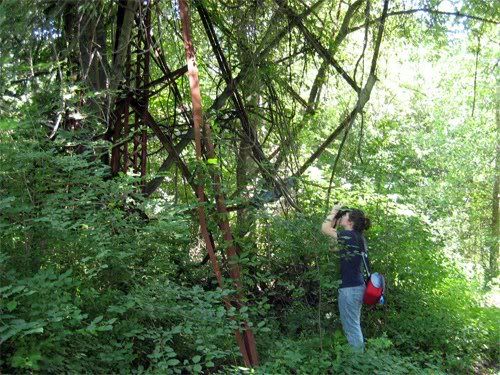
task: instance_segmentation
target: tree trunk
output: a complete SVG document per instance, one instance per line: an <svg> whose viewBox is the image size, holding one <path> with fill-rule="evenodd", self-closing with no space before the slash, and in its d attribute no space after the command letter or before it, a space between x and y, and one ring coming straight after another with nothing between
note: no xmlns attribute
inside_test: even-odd
<svg viewBox="0 0 500 375"><path fill-rule="evenodd" d="M105 31L103 8L102 0L101 0L84 9L80 17L79 38L79 44L81 61L80 74L90 91L95 92L106 89L106 72L104 67L107 65L106 56L106 29ZM90 111L94 116L98 116L103 108L99 100L95 98L89 99ZM100 12L95 12L96 7Z"/></svg>
<svg viewBox="0 0 500 375"><path fill-rule="evenodd" d="M236 181L237 191L241 192L241 196L246 200L250 199L249 193L247 189L249 182L252 177L250 175L251 165L252 145L249 139L241 138L237 152ZM238 57L241 65L249 67L249 77L256 77L258 73L252 63L256 57L254 53L250 51L251 42L246 33L242 33L239 37L238 42L240 45L238 49L246 52L240 52ZM243 81L239 86L241 97L246 99L245 107L257 108L261 83L258 79ZM237 237L241 243L247 242L242 239L251 231L254 220L252 212L245 209L237 211ZM233 20L240 25L241 30L246 30L254 26L255 17L247 17L244 15L239 19ZM256 127L257 117L252 114L248 114L248 126L251 134L257 134ZM249 248L255 248L255 244L249 244Z"/></svg>
<svg viewBox="0 0 500 375"><path fill-rule="evenodd" d="M120 0L117 18L117 24L114 45L111 71L109 79L109 88L110 92L108 100L108 105L106 116L109 129L112 125L111 112L115 104L115 99L118 97L116 91L124 78L125 65L133 26L134 24L134 18L139 2L138 0Z"/></svg>
<svg viewBox="0 0 500 375"><path fill-rule="evenodd" d="M238 149L236 153L237 160L236 171L236 185L237 191L241 192L241 197L247 200L251 199L247 190L249 175L249 169L251 157L251 147L245 139L240 140ZM241 243L246 234L251 230L251 214L246 210L237 210L237 224L236 237L240 243Z"/></svg>
<svg viewBox="0 0 500 375"><path fill-rule="evenodd" d="M497 103L495 111L496 127L496 149L493 192L492 203L492 211L491 244L489 258L489 280L495 279L498 275L498 265L499 243L499 236L500 232L499 223L499 205L500 183L500 107L499 109L500 101L500 84L497 83L496 98L496 103Z"/></svg>

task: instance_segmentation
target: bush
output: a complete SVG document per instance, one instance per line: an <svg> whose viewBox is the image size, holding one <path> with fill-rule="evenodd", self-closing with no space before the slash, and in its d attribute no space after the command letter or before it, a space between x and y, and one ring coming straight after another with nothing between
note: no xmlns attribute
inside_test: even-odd
<svg viewBox="0 0 500 375"><path fill-rule="evenodd" d="M210 265L194 267L193 260L200 255L197 230L189 213L193 206L183 204L154 206L135 193L137 181L134 176L122 175L111 179L107 168L90 152L78 154L64 149L61 143L31 142L29 137L14 139L8 133L0 133L1 190L0 209L0 338L1 343L0 370L4 372L84 373L222 373L246 371L233 367L242 362L233 336L240 320L246 319L255 331L262 365L258 373L385 373L389 374L450 372L455 373L487 372L498 357L498 309L481 308L480 292L443 253L443 241L419 214L376 195L345 193L344 200L348 205L364 208L377 221L368 235L373 269L385 274L389 283L385 307L372 310L364 309L362 324L368 341L366 353L361 357L349 350L340 331L337 304L337 288L339 284L338 255L330 251L331 242L318 231L324 215L312 202L304 213L295 215L271 215L264 210L255 215L255 239L240 241L243 250L240 257L247 306L237 314L234 308L227 310L222 301L232 291L216 289Z"/></svg>
<svg viewBox="0 0 500 375"><path fill-rule="evenodd" d="M109 180L107 167L89 153L77 154L62 152L54 144L42 143L37 145L25 139L1 144L2 177L0 188L4 197L0 200L0 312L1 372L36 371L48 373L124 373L149 371L200 372L202 368L218 367L221 362L236 362L238 355L233 333L240 317L223 307L222 300L230 291L205 290L190 283L191 276L206 277L208 266L193 273L189 253L193 237L189 217L182 213L191 207L178 205L173 209L164 209L146 219L145 214L148 210L139 194L134 194L136 181L135 177L123 175ZM207 289L214 289L209 282Z"/></svg>
<svg viewBox="0 0 500 375"><path fill-rule="evenodd" d="M369 374L441 374L437 367L431 366L421 367L413 362L410 358L403 356L394 349L391 341L384 337L368 340L365 353L355 353L338 335L324 337L322 346L318 338L303 337L299 340L290 340L278 341L270 351L272 354L266 362L254 372L249 369L248 373L265 374Z"/></svg>

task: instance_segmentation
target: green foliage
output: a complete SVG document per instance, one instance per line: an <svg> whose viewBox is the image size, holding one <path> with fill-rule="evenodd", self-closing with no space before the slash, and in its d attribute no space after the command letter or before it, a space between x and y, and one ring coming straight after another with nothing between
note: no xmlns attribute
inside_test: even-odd
<svg viewBox="0 0 500 375"><path fill-rule="evenodd" d="M146 221L141 213L146 209L140 196L133 193L136 180L128 175L109 180L107 169L88 153L77 154L64 152L58 147L64 140L51 144L18 139L14 142L13 133L2 132L5 142L1 143L2 176L1 189L4 194L1 203L0 311L2 352L1 365L3 369L34 370L45 372L100 373L119 372L128 373L133 368L156 372L200 372L223 359L236 357L232 334L240 317L233 311L226 312L221 302L231 291L205 291L198 286L183 286L190 263L189 255L191 228L181 209L164 210ZM19 134L23 133L14 125L8 125Z"/></svg>
<svg viewBox="0 0 500 375"><path fill-rule="evenodd" d="M495 343L498 333L492 313L481 307L480 286L468 280L458 264L453 263L444 255L443 244L446 240L439 231L428 224L425 213L420 213L415 208L396 203L382 196L352 187L347 191L339 187L335 188L335 195L347 205L362 208L375 222L368 235L372 268L384 274L388 282L385 307L374 309L364 308L362 321L366 337L379 337L385 334L399 354L421 371L427 367L453 373L466 373L477 364L492 363L498 354ZM329 249L333 247L327 238L319 235L321 212L308 216L298 215L286 218L265 216L262 227L262 256L267 252L273 255L261 266L277 279L265 291L271 302L270 315L299 349L274 364L273 371L284 365L283 374L294 367L299 373L313 367L309 355L301 351L302 337L316 331L318 335L341 328L336 303L336 288L339 284L338 259ZM365 368L361 365L360 372L386 368L384 361L397 363L387 373L413 372L392 359L382 359L381 362L368 360ZM342 365L351 371L356 361ZM321 363L321 359L315 357L315 363ZM318 374L327 369L320 367ZM372 362L377 367L369 367ZM324 354L329 359L331 354Z"/></svg>
<svg viewBox="0 0 500 375"><path fill-rule="evenodd" d="M368 340L365 353L354 352L348 345L338 340L338 336L323 337L323 344L316 338L304 337L299 340L278 341L272 351L272 357L260 368L254 373L261 374L288 374L293 373L324 374L328 373L339 374L442 374L437 367L430 365L422 367L415 363L411 358L401 355L393 346L392 341L384 337Z"/></svg>
<svg viewBox="0 0 500 375"><path fill-rule="evenodd" d="M206 111L216 145L216 157L200 162L188 146L181 154L194 180L184 180L178 168L156 173L165 159L164 146L148 129L148 177L166 176L160 188L146 199L140 192L140 178L130 171L112 177L108 165L111 146L107 139L110 91L103 89L113 80L117 1L63 2L0 0L0 307L0 373L219 373L450 374L491 373L498 369L498 308L486 305L482 289L495 240L491 234L492 185L496 177L493 154L498 146L497 51L495 22L481 22L478 18L498 19L498 4L479 0L391 2L390 13L423 7L437 10L452 6L461 13L478 17L449 17L441 12L428 11L388 16L376 72L377 80L368 105L349 127L344 148L339 150L341 133L289 191L303 213L294 212L284 200L228 214L240 255L243 309L224 304L236 294L228 274L228 262L212 202L205 205L224 277L224 289L217 288L210 262L199 264L207 252L198 232L195 195L188 183L204 183L208 198L214 198L213 173L219 170L228 205L245 204L252 195L275 194L262 167L275 166L272 177L284 180L293 174L350 112L357 97L328 59L324 78L316 80L323 59L302 30L277 7L276 1L242 2L204 0L223 54L216 57L193 7L192 24L205 111L225 89L219 61L223 56L238 79L236 86L250 124L243 132L230 102L214 111ZM375 224L368 234L372 267L386 276L388 283L385 307L363 308L362 324L368 347L363 355L350 351L341 332L337 302L340 275L335 245L318 231L325 213L334 201L365 210ZM332 49L350 3L324 1L300 22L361 87L366 79L378 22L370 22L364 40L365 17L378 20L383 2L364 2L352 15L345 38ZM185 64L184 48L175 36L180 27L176 2L158 2L153 9L154 56L151 60L150 82L165 76L165 64L173 70ZM172 96L173 83L155 85L147 107L162 129L174 137L188 130L189 81L185 75L176 80L178 94ZM261 367L253 370L243 368L233 333L245 320L256 335ZM253 163L248 134L255 133L270 160ZM306 9L304 1L289 1L285 3L299 15ZM96 66L85 69L84 54L90 52ZM93 90L94 78L106 75L99 90ZM142 91L131 77L124 87ZM87 40L89 31L105 40ZM136 56L131 57L134 72L137 66Z"/></svg>

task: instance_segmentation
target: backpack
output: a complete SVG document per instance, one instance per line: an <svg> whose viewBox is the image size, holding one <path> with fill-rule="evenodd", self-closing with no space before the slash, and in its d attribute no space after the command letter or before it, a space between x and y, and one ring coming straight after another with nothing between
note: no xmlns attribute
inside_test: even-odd
<svg viewBox="0 0 500 375"><path fill-rule="evenodd" d="M363 302L368 305L384 304L385 283L385 279L383 275L377 272L371 273L367 263L368 255L368 248L365 240L363 236L364 251L362 254L362 258L365 269L367 276L366 282L366 287L363 299Z"/></svg>

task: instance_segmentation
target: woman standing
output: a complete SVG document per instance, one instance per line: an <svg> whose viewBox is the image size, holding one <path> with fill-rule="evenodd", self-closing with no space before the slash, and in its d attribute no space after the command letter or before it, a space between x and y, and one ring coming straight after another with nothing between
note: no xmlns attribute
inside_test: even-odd
<svg viewBox="0 0 500 375"><path fill-rule="evenodd" d="M341 321L344 333L350 345L356 349L364 351L364 341L360 323L361 309L363 302L363 297L365 289L365 285L362 268L362 258L364 250L364 238L363 234L370 226L370 221L361 210L354 209L342 210L340 205L336 205L327 217L322 225L322 232L338 241L338 245L337 249L340 255L340 266L342 281L339 291L338 303ZM338 226L343 228L337 232Z"/></svg>

